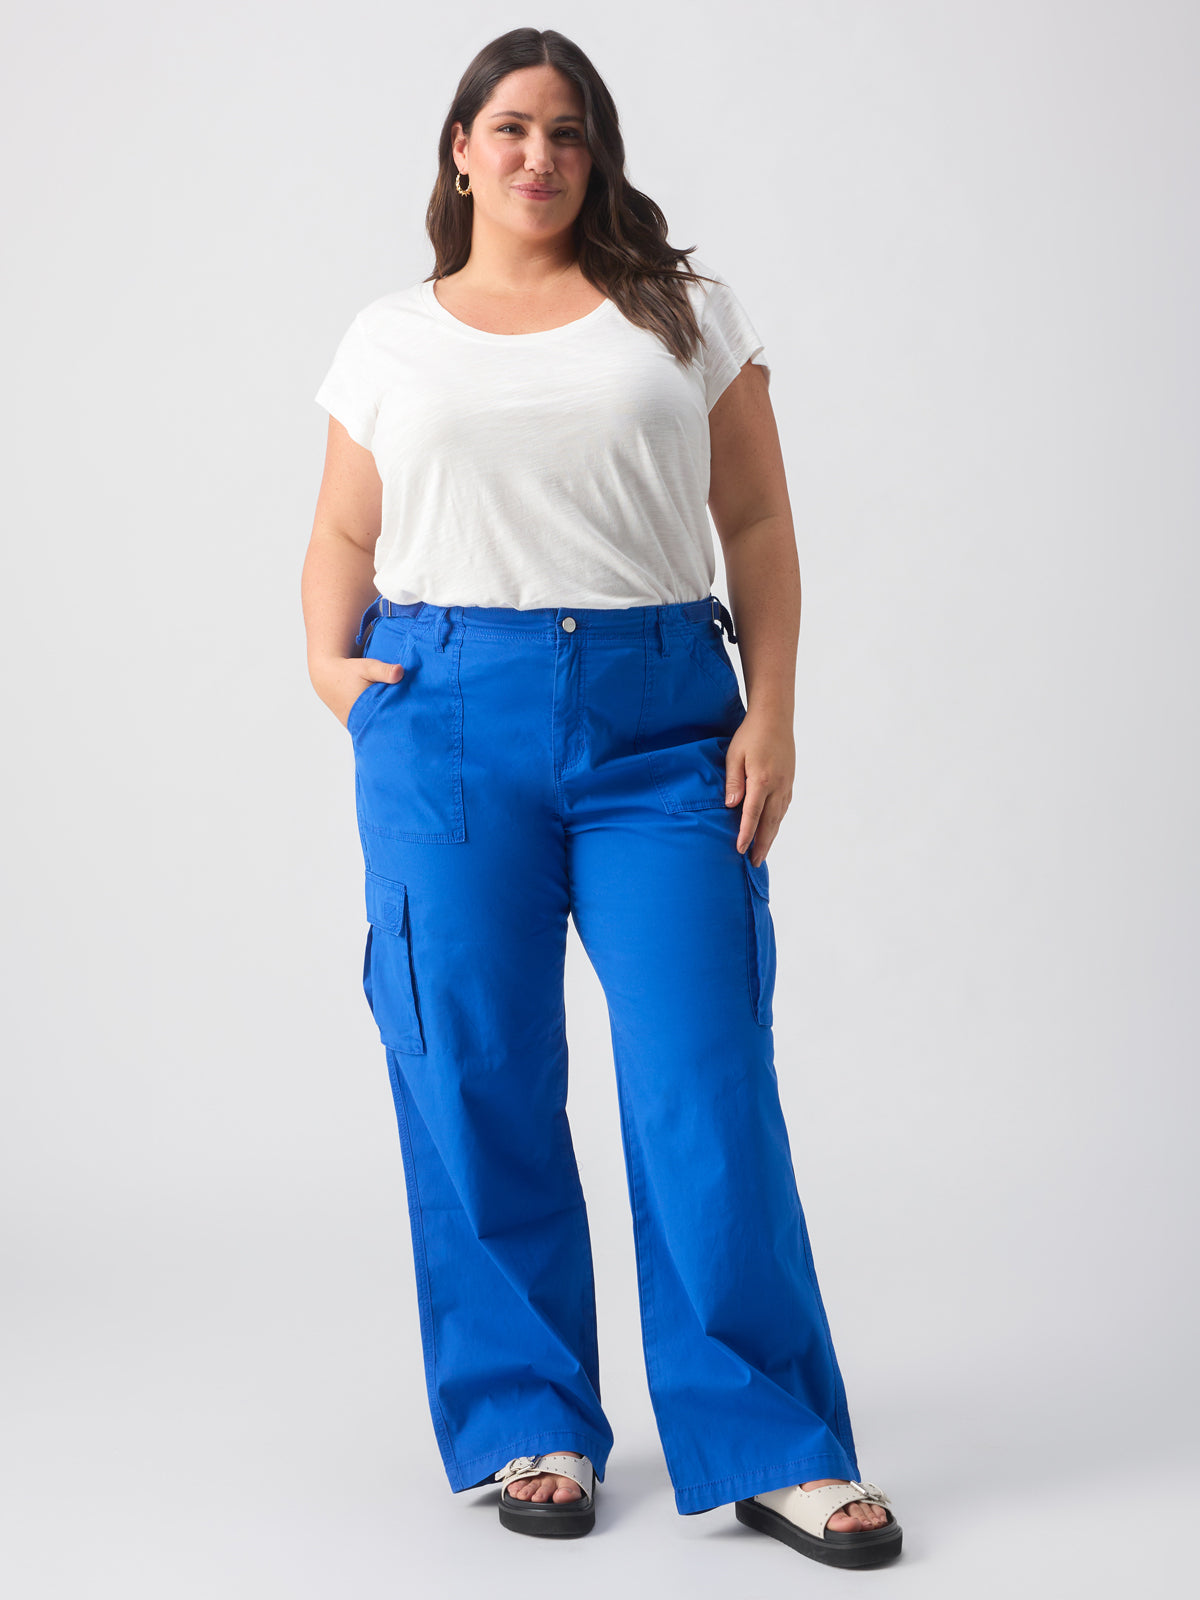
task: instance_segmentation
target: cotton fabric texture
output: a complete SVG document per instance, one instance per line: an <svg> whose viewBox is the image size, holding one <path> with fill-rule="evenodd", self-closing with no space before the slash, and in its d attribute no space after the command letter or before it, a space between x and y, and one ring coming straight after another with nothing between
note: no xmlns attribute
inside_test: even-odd
<svg viewBox="0 0 1200 1600"><path fill-rule="evenodd" d="M710 476L709 411L747 360L763 360L764 344L729 284L694 259L694 267L720 281L688 285L706 343L687 367L652 333L631 324L610 299L572 323L546 331L508 336L474 329L445 310L429 280L383 295L358 311L315 397L374 456L382 483L382 527L374 558L377 592L393 601L531 608L564 605L591 608L690 602L708 594L716 572L707 502Z"/></svg>

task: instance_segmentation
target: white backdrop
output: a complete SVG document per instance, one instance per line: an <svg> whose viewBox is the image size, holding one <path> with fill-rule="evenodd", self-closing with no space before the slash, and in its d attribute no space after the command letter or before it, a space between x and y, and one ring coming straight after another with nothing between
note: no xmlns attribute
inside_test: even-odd
<svg viewBox="0 0 1200 1600"><path fill-rule="evenodd" d="M2 105L8 140L3 628L6 756L3 1318L0 1577L13 1595L375 1598L424 1582L443 1595L526 1594L531 1575L586 1596L674 1581L698 1596L833 1591L839 1577L717 1512L677 1516L646 1391L604 996L572 929L568 963L572 1122L594 1233L604 1401L617 1435L593 1536L548 1549L500 1530L491 1494L449 1494L426 1407L401 1157L382 1050L361 989L364 913L349 738L308 685L298 583L323 460L326 417L311 398L354 311L431 268L423 224L441 118L469 56L510 26L556 26L590 53L621 107L631 181L662 204L678 242L727 275L766 342L797 527L803 588L794 802L770 856L780 961L775 1050L798 1176L864 1471L893 1496L906 1551L884 1582L888 1596L1165 1593L1200 1479L1194 1456L1197 713L1197 14L1182 2L878 0L665 7L563 3L539 18L510 7L53 4L7 23Z"/></svg>

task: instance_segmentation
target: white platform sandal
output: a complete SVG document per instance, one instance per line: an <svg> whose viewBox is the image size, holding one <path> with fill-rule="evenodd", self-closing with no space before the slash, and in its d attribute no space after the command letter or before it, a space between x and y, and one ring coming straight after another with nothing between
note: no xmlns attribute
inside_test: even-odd
<svg viewBox="0 0 1200 1600"><path fill-rule="evenodd" d="M901 1552L903 1530L892 1512L886 1511L886 1522L874 1528L837 1532L826 1528L827 1519L836 1511L856 1500L890 1506L889 1497L874 1483L853 1481L824 1485L808 1490L795 1486L766 1491L734 1503L737 1521L778 1539L814 1559L833 1566L852 1568L877 1566L895 1559Z"/></svg>
<svg viewBox="0 0 1200 1600"><path fill-rule="evenodd" d="M576 1537L590 1532L595 1522L595 1473L589 1458L560 1453L515 1457L493 1475L501 1484L499 1515L501 1524L509 1530L538 1536L559 1537ZM534 1477L544 1472L570 1477L580 1485L581 1496L565 1502L546 1501L538 1502L515 1499L508 1494L508 1484L519 1479Z"/></svg>

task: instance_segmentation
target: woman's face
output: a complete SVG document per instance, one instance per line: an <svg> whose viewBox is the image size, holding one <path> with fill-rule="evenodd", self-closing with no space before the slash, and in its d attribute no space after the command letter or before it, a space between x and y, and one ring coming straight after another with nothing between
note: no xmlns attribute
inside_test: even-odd
<svg viewBox="0 0 1200 1600"><path fill-rule="evenodd" d="M475 215L491 224L540 241L571 227L582 205L593 161L584 142L583 101L577 87L554 67L544 64L514 71L499 81L490 99L477 113L469 139L456 123L452 148L458 169L469 177ZM543 199L530 190L549 191Z"/></svg>

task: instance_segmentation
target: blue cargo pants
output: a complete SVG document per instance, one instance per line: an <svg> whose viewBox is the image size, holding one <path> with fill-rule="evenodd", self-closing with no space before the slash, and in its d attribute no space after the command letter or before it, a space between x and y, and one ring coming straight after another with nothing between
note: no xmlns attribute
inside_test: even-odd
<svg viewBox="0 0 1200 1600"><path fill-rule="evenodd" d="M483 1487L511 1457L570 1449L588 1455L602 1481L614 1434L601 1404L593 1267L587 1214L566 1111L568 1066L563 984L568 915L603 987L610 1019L649 1391L679 1513L694 1514L766 1490L823 1477L858 1479L850 1419L801 1208L774 1067L772 1012L776 954L767 868L735 850L741 808L725 806L724 753L746 710L722 634L730 615L714 595L700 601L623 609L507 608L373 601L357 635L364 656L404 665L397 684L370 683L349 711L368 926L362 983L385 1050L402 1147L429 1408L451 1490Z"/></svg>

